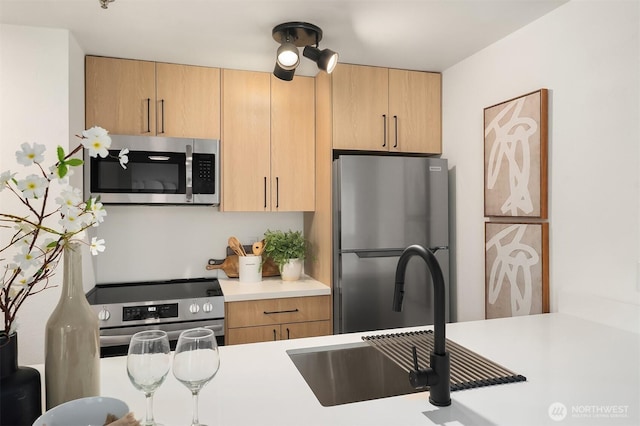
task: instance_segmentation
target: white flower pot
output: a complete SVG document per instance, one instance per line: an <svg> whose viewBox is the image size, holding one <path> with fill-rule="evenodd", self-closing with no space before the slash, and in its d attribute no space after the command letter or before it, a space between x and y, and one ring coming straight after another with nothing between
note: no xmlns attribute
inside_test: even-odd
<svg viewBox="0 0 640 426"><path fill-rule="evenodd" d="M281 275L282 281L296 281L300 278L302 271L302 265L303 267L302 259L296 258L298 259L291 259L285 264L280 268Z"/></svg>

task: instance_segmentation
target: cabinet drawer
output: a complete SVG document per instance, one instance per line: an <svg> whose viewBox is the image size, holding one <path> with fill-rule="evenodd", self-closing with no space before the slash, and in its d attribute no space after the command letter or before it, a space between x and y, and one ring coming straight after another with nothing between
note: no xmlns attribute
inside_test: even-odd
<svg viewBox="0 0 640 426"><path fill-rule="evenodd" d="M275 325L273 326L262 326L238 328L229 329L225 336L225 345L231 345L280 340L280 325Z"/></svg>
<svg viewBox="0 0 640 426"><path fill-rule="evenodd" d="M281 324L236 328L229 328L225 337L225 344L230 345L271 341L292 339L328 335L332 334L332 324L330 320L325 320L321 321L316 321Z"/></svg>
<svg viewBox="0 0 640 426"><path fill-rule="evenodd" d="M332 322L328 319L323 321L317 321L297 323L289 323L281 325L280 335L282 340L291 339L319 336L330 335L332 334Z"/></svg>
<svg viewBox="0 0 640 426"><path fill-rule="evenodd" d="M272 325L286 323L292 323L308 321L329 320L331 311L330 296L311 296L307 297L268 299L227 303L226 318L228 328L246 327L262 325Z"/></svg>

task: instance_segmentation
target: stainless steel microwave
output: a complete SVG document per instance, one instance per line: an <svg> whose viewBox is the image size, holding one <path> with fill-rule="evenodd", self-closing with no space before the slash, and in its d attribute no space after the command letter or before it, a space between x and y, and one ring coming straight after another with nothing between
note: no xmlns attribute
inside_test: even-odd
<svg viewBox="0 0 640 426"><path fill-rule="evenodd" d="M84 184L85 198L100 196L100 201L105 204L161 204L220 205L220 141L207 139L173 138L154 136L136 136L110 135L112 142L107 158L89 157L85 149L84 176ZM118 157L120 150L125 148L129 149L126 169L121 166Z"/></svg>

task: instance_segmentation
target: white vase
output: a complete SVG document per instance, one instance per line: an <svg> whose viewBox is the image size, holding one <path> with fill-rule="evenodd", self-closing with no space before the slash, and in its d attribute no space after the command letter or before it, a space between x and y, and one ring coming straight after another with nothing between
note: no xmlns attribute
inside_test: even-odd
<svg viewBox="0 0 640 426"><path fill-rule="evenodd" d="M91 308L84 293L82 279L82 262L81 243L68 243L64 248L64 262L62 292L58 303L47 322L45 337L45 366L46 408L49 409L65 402L83 397L98 396L100 391L100 351L98 318Z"/></svg>
<svg viewBox="0 0 640 426"><path fill-rule="evenodd" d="M280 269L282 281L296 281L300 278L302 271L302 265L303 267L302 259L297 258L295 259L289 259L287 263L285 263Z"/></svg>

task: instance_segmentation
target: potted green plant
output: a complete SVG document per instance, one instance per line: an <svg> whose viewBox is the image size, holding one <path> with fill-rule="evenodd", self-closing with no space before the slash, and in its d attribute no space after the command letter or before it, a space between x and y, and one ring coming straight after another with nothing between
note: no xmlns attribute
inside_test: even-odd
<svg viewBox="0 0 640 426"><path fill-rule="evenodd" d="M265 246L264 250L265 258L270 257L279 268L281 276L284 281L293 281L298 280L302 272L302 261L306 255L308 246L308 242L304 237L300 231L288 231L284 232L279 230L274 231L268 230L264 233L265 239Z"/></svg>

